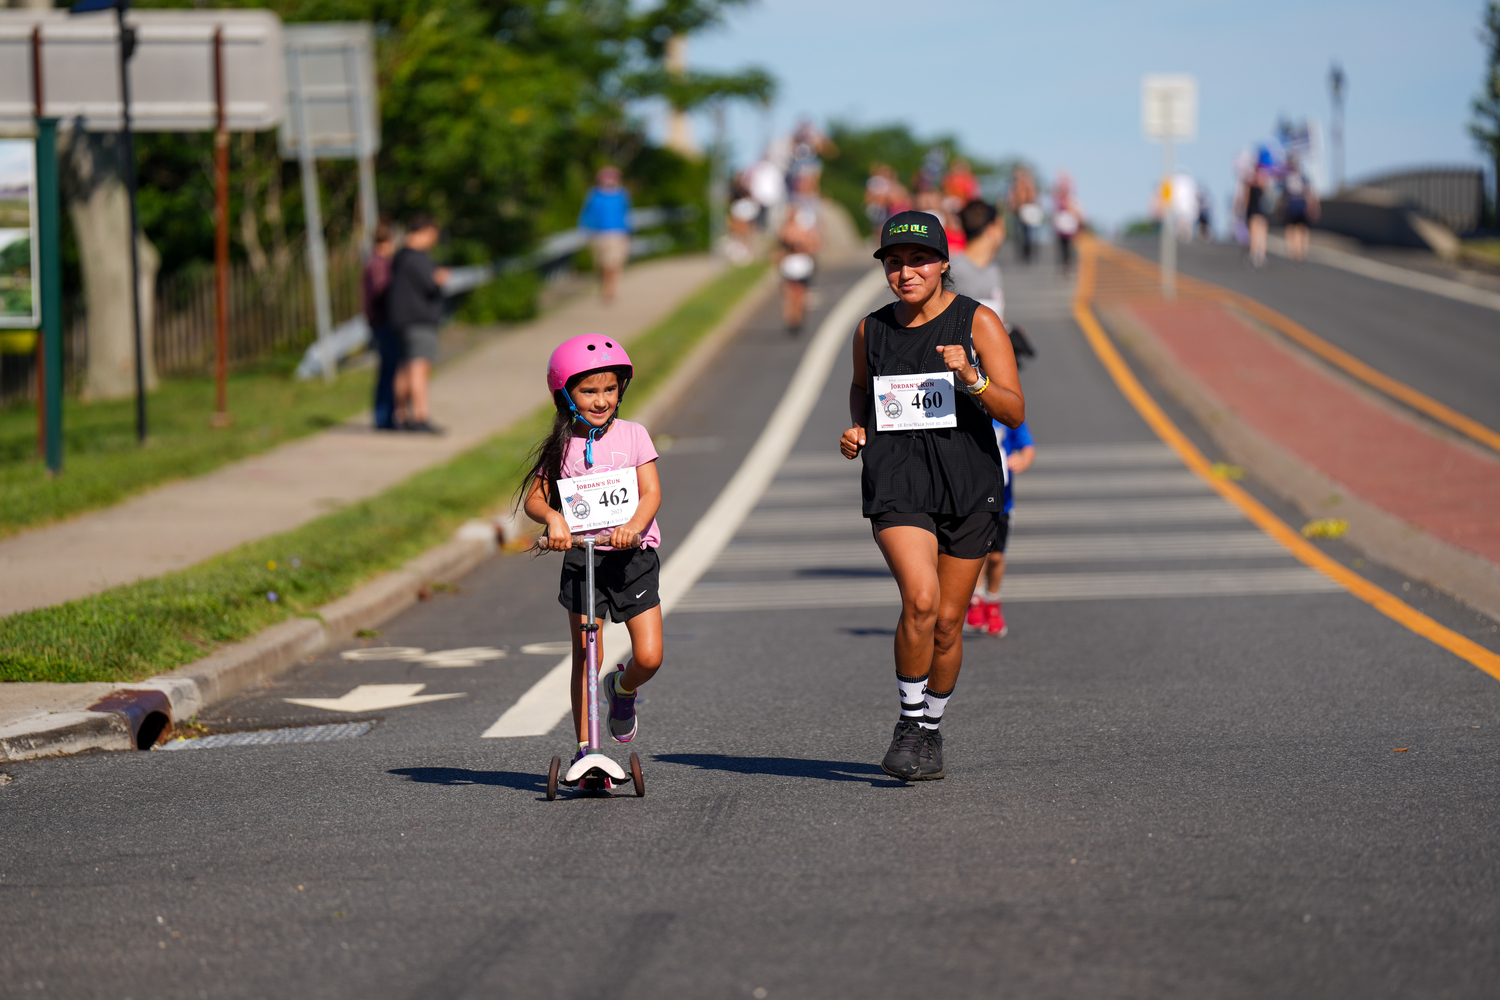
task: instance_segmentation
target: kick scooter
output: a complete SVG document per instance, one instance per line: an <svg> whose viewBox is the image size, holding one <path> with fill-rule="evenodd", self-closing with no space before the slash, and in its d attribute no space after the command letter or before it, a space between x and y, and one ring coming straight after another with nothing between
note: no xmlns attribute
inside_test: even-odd
<svg viewBox="0 0 1500 1000"><path fill-rule="evenodd" d="M553 756L549 767L546 789L547 801L555 800L559 784L587 792L606 792L624 783L627 777L618 763L600 751L599 703L598 696L599 648L598 642L600 626L595 619L595 574L594 555L595 537L590 535L574 539L574 546L585 549L586 569L586 616L580 628L584 635L586 647L585 670L587 682L588 732L587 753L561 773L562 761L561 756ZM643 797L646 791L638 754L632 751L629 755L630 777L637 797Z"/></svg>

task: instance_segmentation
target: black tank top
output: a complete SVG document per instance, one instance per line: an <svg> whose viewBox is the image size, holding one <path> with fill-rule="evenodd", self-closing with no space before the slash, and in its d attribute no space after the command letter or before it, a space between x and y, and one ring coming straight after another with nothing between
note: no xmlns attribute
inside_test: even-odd
<svg viewBox="0 0 1500 1000"><path fill-rule="evenodd" d="M960 392L955 400L957 427L934 430L875 432L873 377L910 375L947 371L936 348L961 343L972 362L978 364L972 341L972 320L979 302L958 294L943 313L924 325L904 328L896 321L893 303L867 316L864 322L867 380L867 443L863 451L862 495L864 517L890 512L960 515L1001 510L1003 478L998 445L991 419L972 395Z"/></svg>

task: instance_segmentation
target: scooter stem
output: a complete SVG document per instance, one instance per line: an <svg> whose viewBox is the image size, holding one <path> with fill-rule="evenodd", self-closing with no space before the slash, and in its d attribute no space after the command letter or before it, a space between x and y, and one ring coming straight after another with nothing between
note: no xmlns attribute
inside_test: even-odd
<svg viewBox="0 0 1500 1000"><path fill-rule="evenodd" d="M595 563L594 558L595 538L591 535L582 539L586 561L586 604L587 612L583 628L586 644L587 705L588 711L588 751L595 754L600 748L598 690L599 649L598 645L599 631L595 616Z"/></svg>

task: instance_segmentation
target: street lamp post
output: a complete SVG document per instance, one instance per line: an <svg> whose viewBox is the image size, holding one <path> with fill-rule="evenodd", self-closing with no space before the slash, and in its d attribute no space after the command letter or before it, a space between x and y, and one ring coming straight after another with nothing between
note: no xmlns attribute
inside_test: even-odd
<svg viewBox="0 0 1500 1000"><path fill-rule="evenodd" d="M70 8L70 14L92 13L113 9L116 14L119 36L119 66L120 74L122 163L128 196L130 220L131 295L132 300L136 393L136 427L138 442L144 443L147 436L147 420L144 349L141 315L138 244L140 231L137 202L135 158L131 125L129 62L134 53L136 40L134 29L124 22L130 0L81 0Z"/></svg>
<svg viewBox="0 0 1500 1000"><path fill-rule="evenodd" d="M1335 190L1341 190L1344 185L1344 101L1346 78L1343 70L1338 62L1333 62L1329 75L1329 86L1332 102L1332 141L1335 157Z"/></svg>

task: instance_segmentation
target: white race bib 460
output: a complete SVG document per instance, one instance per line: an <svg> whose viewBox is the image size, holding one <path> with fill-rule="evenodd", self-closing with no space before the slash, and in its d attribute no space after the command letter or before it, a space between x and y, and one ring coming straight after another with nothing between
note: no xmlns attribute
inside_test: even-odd
<svg viewBox="0 0 1500 1000"><path fill-rule="evenodd" d="M941 372L892 377L874 376L876 431L932 430L957 427L954 381L952 372Z"/></svg>
<svg viewBox="0 0 1500 1000"><path fill-rule="evenodd" d="M562 511L571 533L576 534L591 532L624 524L634 516L639 502L637 469L631 468L557 480L556 487L562 502Z"/></svg>

